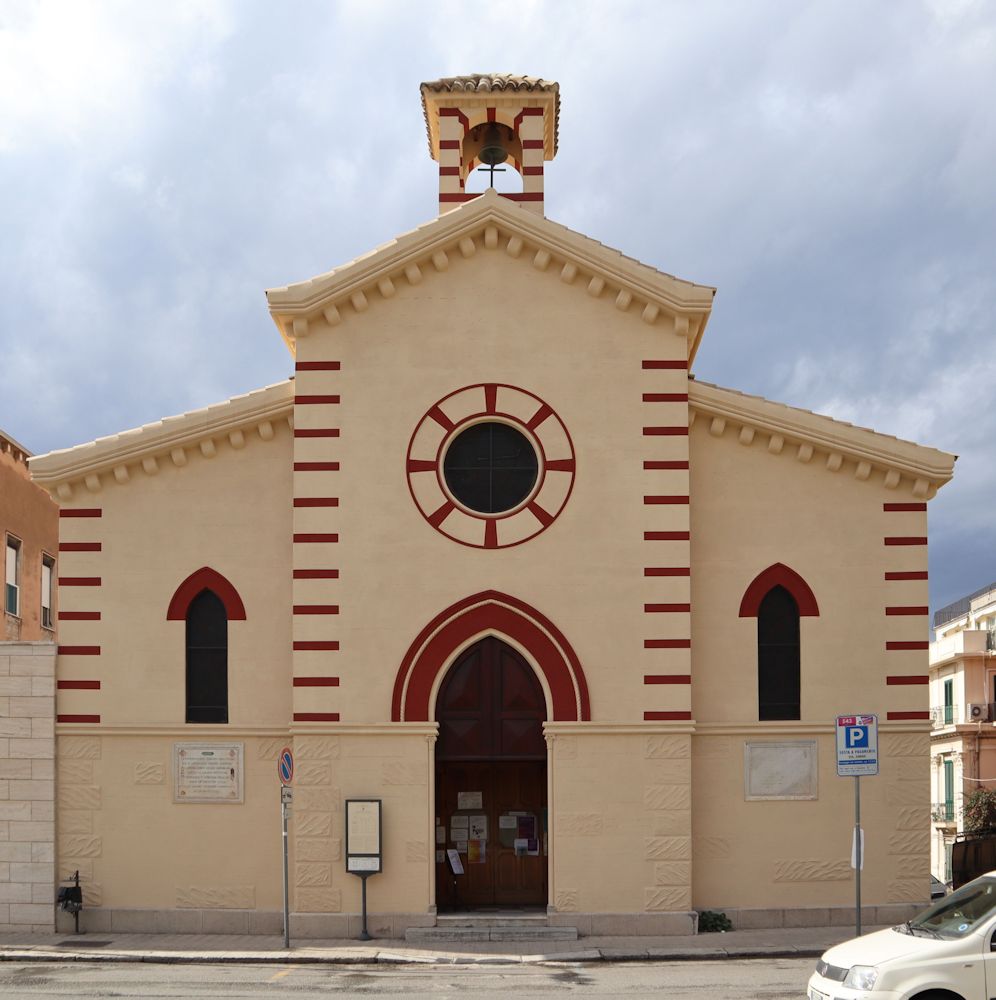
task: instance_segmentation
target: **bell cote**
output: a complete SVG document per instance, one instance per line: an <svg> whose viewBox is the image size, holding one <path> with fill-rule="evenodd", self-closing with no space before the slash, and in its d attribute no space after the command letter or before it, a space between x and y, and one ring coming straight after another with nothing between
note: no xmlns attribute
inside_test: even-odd
<svg viewBox="0 0 996 1000"><path fill-rule="evenodd" d="M553 159L557 151L559 112L559 83L536 78L501 74L476 74L421 83L421 91L431 157L439 163L439 214L444 213L480 195L465 192L466 183L472 171L482 166L512 168L522 176L522 192L501 195L542 216L544 212L544 161Z"/></svg>

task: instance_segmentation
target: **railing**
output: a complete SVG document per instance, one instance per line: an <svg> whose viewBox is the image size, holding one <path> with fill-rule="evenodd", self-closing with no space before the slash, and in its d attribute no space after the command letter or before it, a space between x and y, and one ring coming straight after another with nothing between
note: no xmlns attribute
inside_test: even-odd
<svg viewBox="0 0 996 1000"><path fill-rule="evenodd" d="M942 705L930 707L930 712L932 728L936 729L954 725L961 722L962 718L960 712L960 707L955 705Z"/></svg>
<svg viewBox="0 0 996 1000"><path fill-rule="evenodd" d="M951 823L955 822L957 817L957 811L954 802L942 802L938 803L933 803L931 809L931 817L933 821Z"/></svg>

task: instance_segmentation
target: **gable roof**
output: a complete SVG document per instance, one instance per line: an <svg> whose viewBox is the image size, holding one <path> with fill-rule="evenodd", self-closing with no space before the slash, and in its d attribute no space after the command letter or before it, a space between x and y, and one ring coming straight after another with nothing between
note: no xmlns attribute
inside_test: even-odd
<svg viewBox="0 0 996 1000"><path fill-rule="evenodd" d="M482 195L335 269L302 282L268 290L266 294L273 319L292 353L296 353L296 338L307 334L310 323L325 322L332 326L365 311L372 304L395 295L397 280L417 285L427 272L447 270L449 252L469 257L480 250L502 250L585 290L593 297L612 301L621 311L634 310L649 324L660 323L687 337L689 363L694 357L711 310L715 289L670 275L526 209L488 189Z"/></svg>

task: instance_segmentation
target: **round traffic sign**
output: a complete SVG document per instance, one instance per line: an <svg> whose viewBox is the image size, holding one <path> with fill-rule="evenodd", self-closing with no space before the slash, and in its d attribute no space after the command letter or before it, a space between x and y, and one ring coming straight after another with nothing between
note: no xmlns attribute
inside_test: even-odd
<svg viewBox="0 0 996 1000"><path fill-rule="evenodd" d="M289 747L284 747L280 752L278 758L278 772L280 780L283 785L288 785L292 782L294 771L294 764L293 753Z"/></svg>

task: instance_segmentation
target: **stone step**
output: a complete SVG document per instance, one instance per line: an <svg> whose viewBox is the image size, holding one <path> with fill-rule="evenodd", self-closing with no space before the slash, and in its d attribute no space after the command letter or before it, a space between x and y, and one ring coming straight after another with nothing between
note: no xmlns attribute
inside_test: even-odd
<svg viewBox="0 0 996 1000"><path fill-rule="evenodd" d="M503 926L454 926L416 927L408 928L405 935L406 941L429 943L452 942L526 942L549 941L574 941L578 939L577 929L573 927L550 927L507 924Z"/></svg>
<svg viewBox="0 0 996 1000"><path fill-rule="evenodd" d="M507 927L511 926L532 927L538 926L543 927L547 925L547 916L542 913L529 914L519 913L512 914L494 913L479 913L445 914L438 915L436 919L436 927Z"/></svg>

